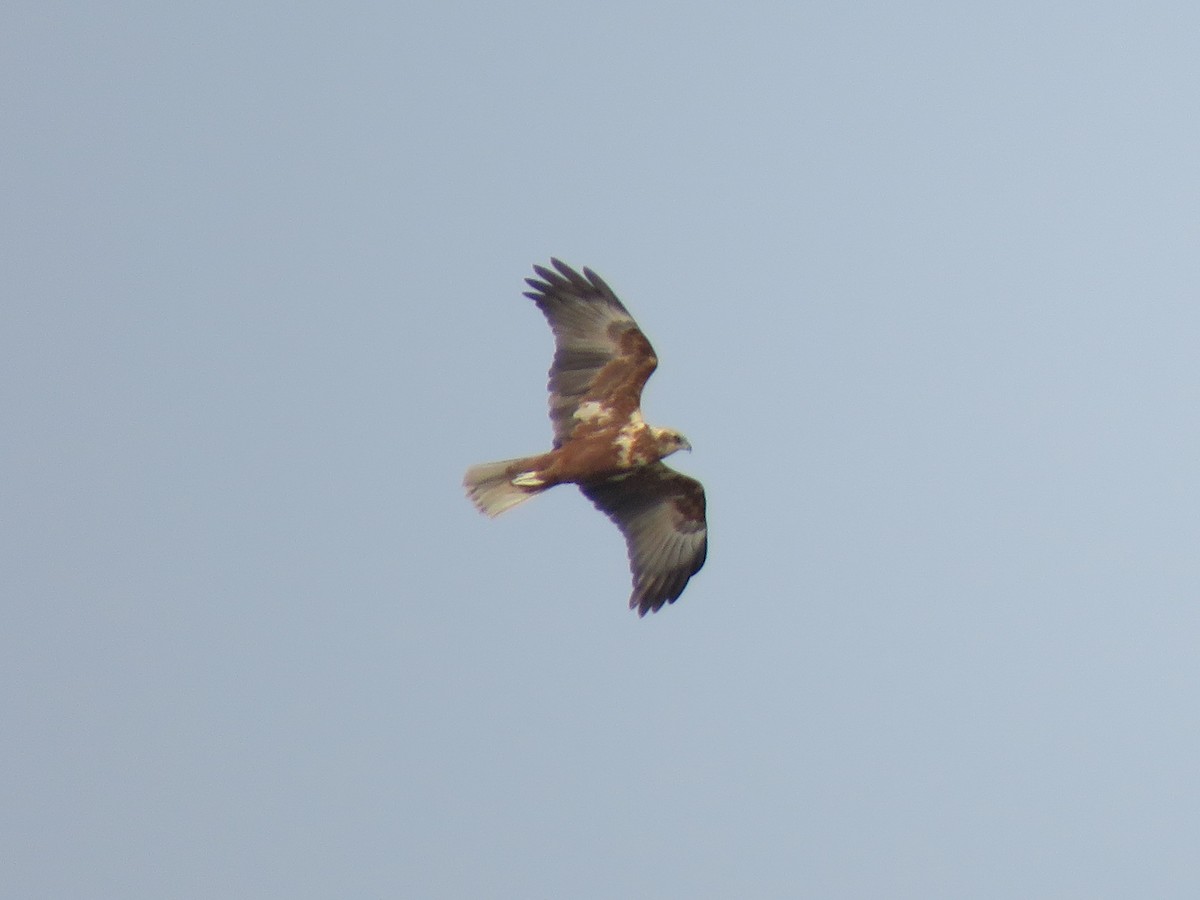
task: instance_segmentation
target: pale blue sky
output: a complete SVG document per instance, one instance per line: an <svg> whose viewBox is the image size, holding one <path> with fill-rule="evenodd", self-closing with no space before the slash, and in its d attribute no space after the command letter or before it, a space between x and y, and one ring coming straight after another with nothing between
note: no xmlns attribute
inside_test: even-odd
<svg viewBox="0 0 1200 900"><path fill-rule="evenodd" d="M7 625L0 632L0 893L19 898L865 898L1192 897L1200 895L1200 371L1200 13L1193 4L702 3L56 4L17 1L0 13L0 82L6 137L0 146L0 583ZM696 448L677 463L708 486L710 561L676 605L642 621L625 609L630 584L620 534L570 488L487 522L460 495L466 465L548 447L544 381L553 343L521 280L552 255L598 270L637 316L662 358L645 400L650 421L682 429Z"/></svg>

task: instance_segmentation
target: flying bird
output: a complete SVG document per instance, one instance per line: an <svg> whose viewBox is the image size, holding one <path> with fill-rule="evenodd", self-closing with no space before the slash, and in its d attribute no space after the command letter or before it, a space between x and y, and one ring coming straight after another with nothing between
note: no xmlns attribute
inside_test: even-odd
<svg viewBox="0 0 1200 900"><path fill-rule="evenodd" d="M652 346L621 301L600 277L586 267L581 274L555 258L552 269L534 265L537 278L525 279L531 290L525 293L544 312L557 344L547 383L554 448L544 454L469 467L463 482L469 497L481 512L493 517L558 484L572 483L617 525L626 540L633 584L629 606L642 616L676 600L707 557L707 533L704 490L701 483L666 466L661 459L691 446L679 431L647 425L641 413L641 392L659 363Z"/></svg>

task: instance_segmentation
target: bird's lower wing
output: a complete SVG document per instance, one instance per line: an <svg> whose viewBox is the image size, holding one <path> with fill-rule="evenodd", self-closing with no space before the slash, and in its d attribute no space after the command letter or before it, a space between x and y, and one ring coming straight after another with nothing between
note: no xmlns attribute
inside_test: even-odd
<svg viewBox="0 0 1200 900"><path fill-rule="evenodd" d="M626 539L633 581L630 609L636 608L640 616L673 602L680 596L690 579L704 564L707 552L707 532L704 489L698 481L675 471L660 462L602 482L579 485L581 491L618 526Z"/></svg>

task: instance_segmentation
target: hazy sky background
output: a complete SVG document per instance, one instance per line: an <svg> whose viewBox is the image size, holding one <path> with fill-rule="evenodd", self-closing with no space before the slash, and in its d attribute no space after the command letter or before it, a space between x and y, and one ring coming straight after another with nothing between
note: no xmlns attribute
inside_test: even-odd
<svg viewBox="0 0 1200 900"><path fill-rule="evenodd" d="M1192 3L631 3L67 4L14 0L0 16L0 292L1 894L15 898L1200 897L1200 10ZM545 375L553 343L521 280L552 255L596 269L631 307L662 359L645 400L649 420L683 430L697 449L677 462L708 487L711 555L678 604L642 621L626 609L629 580L620 534L573 489L560 489L492 522L474 512L458 486L467 464L546 449Z"/></svg>

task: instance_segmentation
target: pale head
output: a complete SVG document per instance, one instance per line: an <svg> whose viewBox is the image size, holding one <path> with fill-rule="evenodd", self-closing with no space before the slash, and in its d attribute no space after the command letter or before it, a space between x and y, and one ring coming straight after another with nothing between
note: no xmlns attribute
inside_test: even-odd
<svg viewBox="0 0 1200 900"><path fill-rule="evenodd" d="M692 447L686 438L679 432L669 428L661 428L653 427L652 431L656 446L659 452L659 458L664 458L681 449L691 451Z"/></svg>

